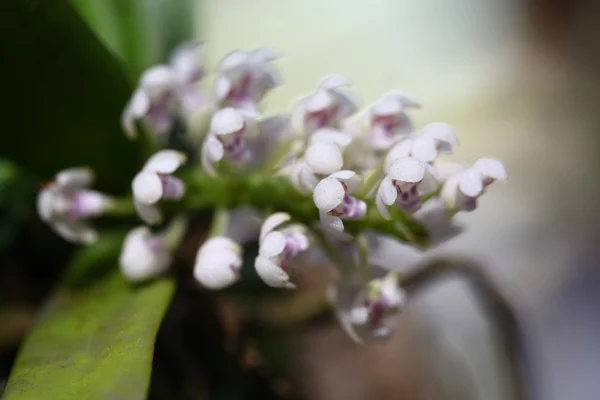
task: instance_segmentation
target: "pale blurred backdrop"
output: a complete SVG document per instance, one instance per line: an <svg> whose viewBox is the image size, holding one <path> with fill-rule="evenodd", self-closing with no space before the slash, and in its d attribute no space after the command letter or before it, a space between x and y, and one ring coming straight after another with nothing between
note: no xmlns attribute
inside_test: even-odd
<svg viewBox="0 0 600 400"><path fill-rule="evenodd" d="M600 276L598 269L599 184L596 176L600 127L599 33L596 23L599 8L593 1L451 0L207 0L198 5L199 36L208 42L209 56L213 62L233 48L273 47L287 55L281 64L286 84L267 97L268 111L287 111L295 98L312 90L323 76L334 73L346 75L355 82L353 89L367 105L390 89L405 89L423 102L425 108L412 114L418 126L438 120L453 125L462 140L455 157L470 162L481 156L493 156L505 162L510 182L494 186L482 200L477 212L460 218L469 227L464 234L441 247L437 252L467 254L480 260L518 309L526 324L537 400L595 399L600 389L600 350L596 343L599 332ZM511 399L510 386L505 381L503 357L495 344L494 335L470 294L460 282L448 282L414 301L393 342L356 348L335 327L299 334L296 355L291 362L304 395L312 399Z"/></svg>

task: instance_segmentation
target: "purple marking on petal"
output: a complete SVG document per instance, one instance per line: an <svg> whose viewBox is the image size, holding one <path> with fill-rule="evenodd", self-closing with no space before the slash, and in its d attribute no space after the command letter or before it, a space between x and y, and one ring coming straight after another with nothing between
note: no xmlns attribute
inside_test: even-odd
<svg viewBox="0 0 600 400"><path fill-rule="evenodd" d="M165 199L176 200L181 198L185 192L185 187L182 181L172 176L164 174L158 174L162 184L163 190L163 194L162 198Z"/></svg>

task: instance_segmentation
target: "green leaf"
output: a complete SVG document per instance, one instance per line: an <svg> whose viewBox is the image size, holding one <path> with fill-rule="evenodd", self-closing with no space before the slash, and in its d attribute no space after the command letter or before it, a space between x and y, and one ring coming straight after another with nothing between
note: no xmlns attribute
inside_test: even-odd
<svg viewBox="0 0 600 400"><path fill-rule="evenodd" d="M80 399L124 399L133 400L146 398L150 380L155 338L163 316L172 297L174 286L173 281L161 280L142 286L133 286L124 281L116 266L116 259L124 235L113 235L102 238L97 244L84 249L77 254L64 279L50 300L39 321L29 334L19 354L5 391L4 400L41 399L47 400Z"/></svg>
<svg viewBox="0 0 600 400"><path fill-rule="evenodd" d="M16 162L26 170L44 179L50 178L60 169L78 165L88 165L97 171L99 189L110 191L123 191L128 189L132 177L143 161L139 143L126 140L120 126L121 113L132 92L132 87L120 63L103 45L67 1L51 0L45 1L23 0L4 2L0 8L0 24L3 36L0 72L4 78L2 87L3 133L0 137L0 154Z"/></svg>
<svg viewBox="0 0 600 400"><path fill-rule="evenodd" d="M139 74L150 65L159 64L165 62L169 54L180 42L192 40L194 36L194 0L180 0L176 1L164 0L72 0L73 5L105 44L123 63L132 79L137 79Z"/></svg>

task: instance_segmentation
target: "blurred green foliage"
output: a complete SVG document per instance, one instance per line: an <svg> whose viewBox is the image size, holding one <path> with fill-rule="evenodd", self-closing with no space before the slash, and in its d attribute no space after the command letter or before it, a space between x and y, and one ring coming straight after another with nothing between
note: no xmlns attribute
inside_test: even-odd
<svg viewBox="0 0 600 400"><path fill-rule="evenodd" d="M193 6L199 3L191 0L72 0L73 5L107 47L111 51L120 59L132 79L136 80L140 73L149 66L166 62L171 51L183 40L190 40L194 38Z"/></svg>
<svg viewBox="0 0 600 400"><path fill-rule="evenodd" d="M161 280L137 288L125 282L116 266L118 253L124 234L104 235L97 244L83 249L77 254L71 267L37 324L30 333L19 354L4 395L4 399L109 399L120 398L133 400L146 398L150 380L155 336L174 289L173 281Z"/></svg>

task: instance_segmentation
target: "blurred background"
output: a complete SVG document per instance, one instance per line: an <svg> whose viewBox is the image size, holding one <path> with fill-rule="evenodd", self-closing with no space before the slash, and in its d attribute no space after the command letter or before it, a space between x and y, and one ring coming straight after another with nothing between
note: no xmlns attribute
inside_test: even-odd
<svg viewBox="0 0 600 400"><path fill-rule="evenodd" d="M600 285L598 234L600 230L600 186L597 178L600 125L600 3L590 0L358 0L351 2L340 0L225 0L183 1L190 12L165 0L116 2L84 0L72 3L112 53L126 62L127 74L134 80L144 67L164 61L166 49L172 48L183 31L206 42L210 66L231 49L269 46L286 54L280 64L286 83L267 97L267 111L287 111L296 98L311 91L326 74L344 74L354 81L353 90L366 105L391 89L404 89L422 101L424 108L413 114L417 126L440 120L454 126L461 140L455 157L470 162L483 155L501 159L507 167L510 182L496 186L483 198L476 213L459 217L468 228L463 234L438 248L433 253L467 255L479 260L515 308L525 327L531 399L592 399L600 389L599 313ZM259 319L247 332L261 331L261 339L271 344L279 337L287 338L274 356L257 353L252 345L239 355L251 369L269 361L269 387L279 395L319 400L340 399L475 399L498 400L513 399L504 355L496 343L499 333L480 309L478 300L460 280L448 280L417 297L404 315L397 333L391 342L355 346L329 315L289 328L264 328ZM32 236L26 228L3 248L0 271L2 375L5 380L18 345L71 249L48 235ZM206 306L194 311L177 295L158 340L169 343L169 321L181 329L181 315L204 315ZM213 322L225 331L238 324L239 310L231 310L226 300L216 298L213 309L219 310ZM5 206L1 228L34 224L35 212L23 210L22 215ZM186 368L187 380L195 380L207 372L191 363ZM44 254L45 268L39 268L39 258L24 250L33 243ZM160 397L161 366L156 366L153 386L156 399ZM321 289L330 277L326 273L307 286ZM125 37L138 37L138 41L123 40L122 30L133 30ZM57 171L47 169L46 180ZM8 175L11 166L0 171Z"/></svg>

